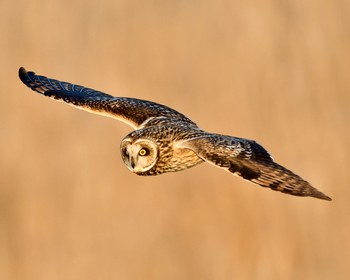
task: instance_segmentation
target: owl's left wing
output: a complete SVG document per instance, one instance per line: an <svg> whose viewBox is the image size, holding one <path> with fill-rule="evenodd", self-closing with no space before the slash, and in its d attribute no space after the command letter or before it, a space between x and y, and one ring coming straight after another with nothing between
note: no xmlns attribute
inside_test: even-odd
<svg viewBox="0 0 350 280"><path fill-rule="evenodd" d="M237 175L245 179L261 186L292 195L301 196L310 196L327 200L332 200L327 196L319 191L293 172L274 162L269 153L260 145L254 141L240 138L215 134L209 134L205 136L191 139L183 142L180 147L191 149L202 159L235 175Z"/></svg>
<svg viewBox="0 0 350 280"><path fill-rule="evenodd" d="M41 94L66 103L75 107L94 113L103 115L117 119L130 125L135 129L145 126L152 120L152 123L156 123L160 119L163 121L169 119L173 121L181 121L196 126L193 122L182 114L166 106L154 102L133 98L119 97L115 97L102 92L81 86L53 79L38 75L31 71L27 72L22 66L19 70L19 77L23 83L33 90Z"/></svg>

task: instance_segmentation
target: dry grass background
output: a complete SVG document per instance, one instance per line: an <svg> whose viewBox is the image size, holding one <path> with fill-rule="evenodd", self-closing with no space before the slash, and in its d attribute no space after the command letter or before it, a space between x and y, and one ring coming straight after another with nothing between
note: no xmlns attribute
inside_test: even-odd
<svg viewBox="0 0 350 280"><path fill-rule="evenodd" d="M235 1L142 1L110 0L70 1L46 0L18 1L2 0L0 4L0 75L1 79L0 112L0 279L308 279L350 279L350 245L349 128L350 114L350 1L299 1L295 0ZM81 111L33 93L18 80L17 72L20 65L47 76L81 84L116 95L147 99L168 105L186 114L209 131L255 139L265 146L278 162L297 172L334 199L330 202L309 198L292 197L257 187L206 164L183 172L145 178L131 174L123 164L119 154L119 141L132 129L122 123Z"/></svg>

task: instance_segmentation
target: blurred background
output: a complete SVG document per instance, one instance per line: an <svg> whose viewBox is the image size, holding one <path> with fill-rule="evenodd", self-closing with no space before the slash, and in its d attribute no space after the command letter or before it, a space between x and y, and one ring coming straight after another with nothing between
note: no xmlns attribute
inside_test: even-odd
<svg viewBox="0 0 350 280"><path fill-rule="evenodd" d="M87 1L49 0L14 1L2 0L0 4L0 80L2 87L0 94L0 279L88 279L350 279L350 190L349 186L350 152L350 1L299 1L295 0L233 1L188 0L168 1L92 0ZM83 85L115 95L146 99L167 105L187 115L207 131L254 139L267 148L277 161L299 174L334 200L329 202L311 198L293 197L255 186L208 164L177 173L170 173L155 177L138 177L125 167L120 157L119 146L121 139L133 129L120 122L84 112L32 92L19 81L17 71L20 66L46 76Z"/></svg>

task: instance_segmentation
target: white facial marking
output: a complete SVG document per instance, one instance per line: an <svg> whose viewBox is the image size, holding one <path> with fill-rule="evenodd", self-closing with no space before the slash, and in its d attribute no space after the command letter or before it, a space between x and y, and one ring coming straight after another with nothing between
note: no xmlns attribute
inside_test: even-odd
<svg viewBox="0 0 350 280"><path fill-rule="evenodd" d="M157 160L157 148L155 143L149 140L145 139L139 139L133 142L126 138L122 143L122 157L129 170L135 173L140 173L145 172L153 167Z"/></svg>

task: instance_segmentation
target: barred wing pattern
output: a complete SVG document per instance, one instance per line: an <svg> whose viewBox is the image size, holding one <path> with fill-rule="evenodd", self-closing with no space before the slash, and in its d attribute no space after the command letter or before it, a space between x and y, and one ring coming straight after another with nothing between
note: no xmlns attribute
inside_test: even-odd
<svg viewBox="0 0 350 280"><path fill-rule="evenodd" d="M293 172L274 162L269 153L260 145L254 141L240 138L215 134L209 134L209 136L197 138L184 142L182 146L193 150L200 158L244 179L261 186L292 195L301 196L310 196L326 200L332 200L327 196L319 191Z"/></svg>
<svg viewBox="0 0 350 280"><path fill-rule="evenodd" d="M102 92L81 86L48 78L44 76L37 75L33 72L27 72L22 66L19 70L19 76L22 82L35 91L41 94L66 103L75 107L94 113L103 115L117 119L126 123L136 129L146 125L149 120L157 118L165 119L169 119L177 121L184 121L195 126L195 123L182 114L166 106L149 101L133 98L119 97L115 97Z"/></svg>

